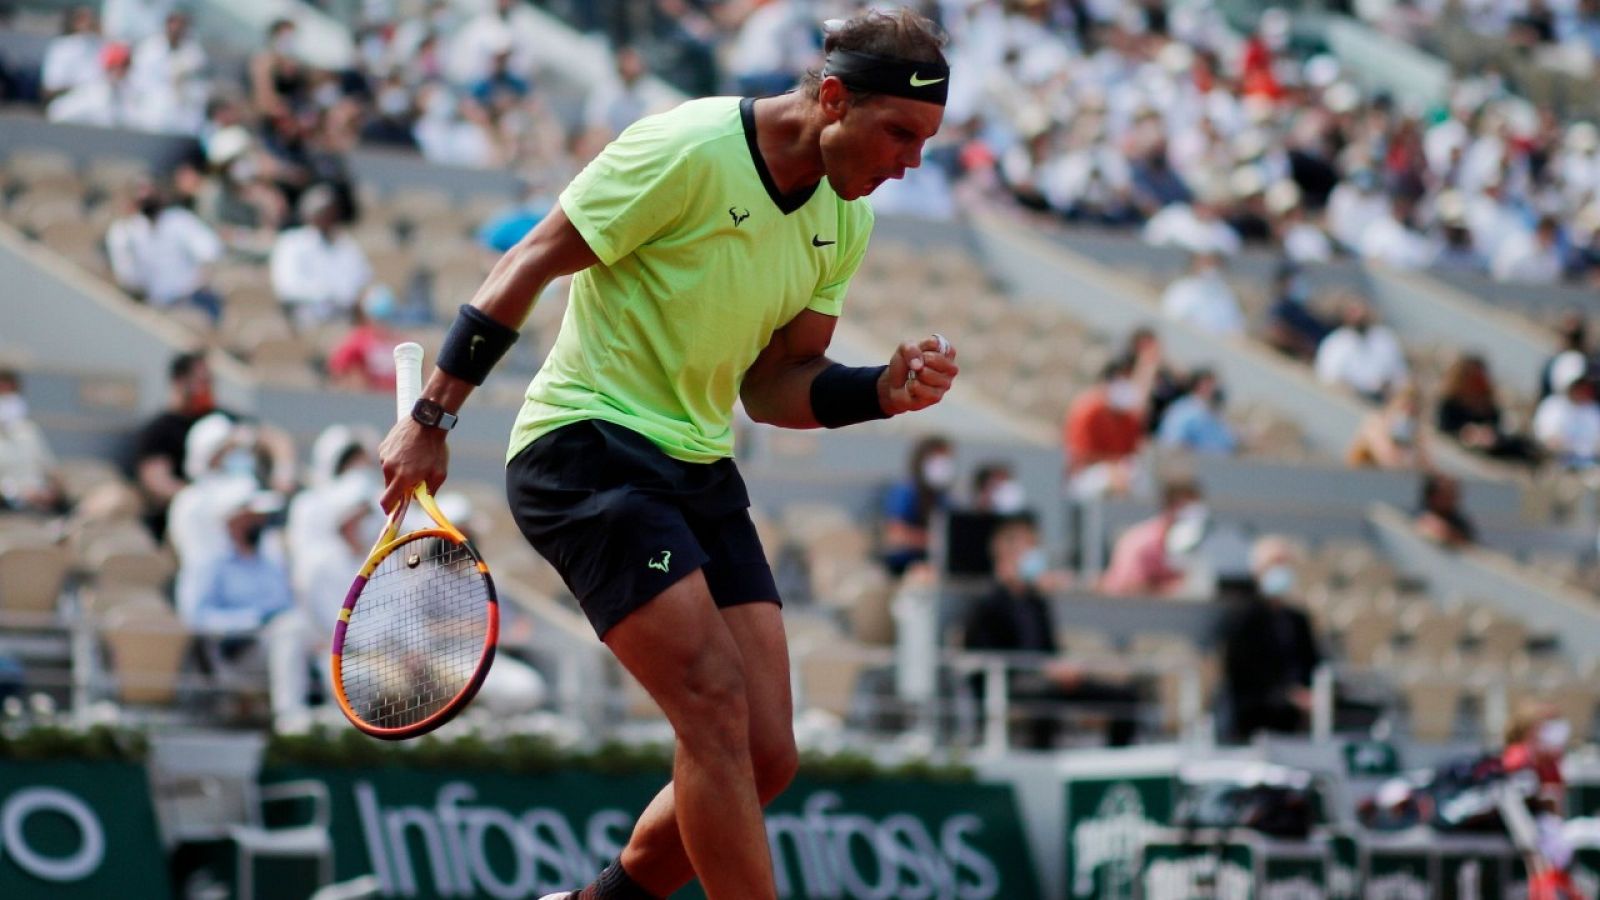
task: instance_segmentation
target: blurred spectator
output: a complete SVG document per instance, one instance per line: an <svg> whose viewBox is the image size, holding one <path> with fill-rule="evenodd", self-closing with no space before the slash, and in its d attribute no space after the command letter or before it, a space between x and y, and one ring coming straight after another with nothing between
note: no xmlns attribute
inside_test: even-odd
<svg viewBox="0 0 1600 900"><path fill-rule="evenodd" d="M1208 369L1196 369L1191 374L1191 385L1189 391L1166 410L1159 429L1159 441L1162 446L1208 455L1231 455L1237 450L1238 442L1232 429L1221 415L1224 399L1216 374Z"/></svg>
<svg viewBox="0 0 1600 900"><path fill-rule="evenodd" d="M134 441L133 467L130 473L141 489L147 506L146 523L157 540L165 536L168 505L186 483L187 434L196 422L216 409L210 368L202 352L180 354L172 359L169 366L169 395L167 409L142 426Z"/></svg>
<svg viewBox="0 0 1600 900"><path fill-rule="evenodd" d="M538 32L538 25L527 5L513 0L488 0L479 7L483 11L460 27L449 40L447 70L450 81L462 85L472 85L489 76L494 58L504 46L512 48L507 71L525 83L532 79L535 63L532 54L533 41L527 40L528 36Z"/></svg>
<svg viewBox="0 0 1600 900"><path fill-rule="evenodd" d="M635 121L658 110L659 100L651 98L646 78L648 71L643 57L635 47L623 46L615 50L615 77L601 81L591 88L585 106L584 118L590 141L596 148L618 135Z"/></svg>
<svg viewBox="0 0 1600 900"><path fill-rule="evenodd" d="M1074 496L1087 497L1107 493L1126 493L1133 483L1135 456L1143 443L1148 395L1134 379L1133 360L1124 357L1107 364L1098 383L1080 393L1069 407L1064 426L1064 439L1069 487Z"/></svg>
<svg viewBox="0 0 1600 900"><path fill-rule="evenodd" d="M340 490L352 490L364 496L370 506L382 487L382 477L378 470L375 452L376 436L337 423L324 429L312 444L306 487L297 493L289 503L285 532L285 538L291 569L291 582L297 594L305 598L314 588L313 565L334 521L327 507L327 500Z"/></svg>
<svg viewBox="0 0 1600 900"><path fill-rule="evenodd" d="M1369 224L1388 217L1390 210L1389 202L1383 193L1376 172L1369 168L1360 168L1348 173L1347 177L1335 187L1328 199L1326 216L1331 234L1347 250L1358 253L1362 250L1363 239Z"/></svg>
<svg viewBox="0 0 1600 900"><path fill-rule="evenodd" d="M1167 408L1187 391L1187 379L1167 365L1161 340L1154 329L1148 326L1140 326L1130 332L1123 349L1124 355L1133 361L1132 380L1146 400L1145 424L1147 433L1155 433Z"/></svg>
<svg viewBox="0 0 1600 900"><path fill-rule="evenodd" d="M362 126L360 137L362 143L411 148L416 148L416 139L413 133L415 112L413 97L402 76L397 72L382 80L376 87L373 113Z"/></svg>
<svg viewBox="0 0 1600 900"><path fill-rule="evenodd" d="M1107 743L1112 746L1130 745L1137 729L1130 708L1139 700L1137 692L1122 684L1093 676L1061 654L1055 638L1055 627L1046 595L1066 588L1071 580L1067 573L1051 569L1032 517L1019 515L1001 521L990 540L994 587L985 597L971 606L965 619L963 645L966 650L1027 652L1051 657L1009 673L1008 696L1017 704L1102 704L1108 714ZM1059 730L1059 717L1047 711L1031 716L1028 745L1036 749L1051 749Z"/></svg>
<svg viewBox="0 0 1600 900"><path fill-rule="evenodd" d="M29 417L20 374L14 369L0 368L0 509L41 513L64 512L65 497L55 472L56 460L42 431Z"/></svg>
<svg viewBox="0 0 1600 900"><path fill-rule="evenodd" d="M1231 738L1236 741L1247 741L1258 732L1301 733L1308 727L1312 701L1310 682L1322 658L1308 617L1292 605L1296 598L1298 551L1285 537L1265 536L1256 541L1249 555L1254 594L1240 602L1224 626L1224 675L1231 716Z"/></svg>
<svg viewBox="0 0 1600 900"><path fill-rule="evenodd" d="M1542 217L1532 233L1524 230L1503 239L1491 263L1491 273L1497 281L1533 284L1554 284L1561 280L1565 267L1559 240L1559 225L1553 217Z"/></svg>
<svg viewBox="0 0 1600 900"><path fill-rule="evenodd" d="M1467 222L1465 201L1457 191L1449 190L1440 193L1435 200L1435 214L1443 239L1433 267L1437 270L1482 274L1488 269L1488 262L1478 250Z"/></svg>
<svg viewBox="0 0 1600 900"><path fill-rule="evenodd" d="M392 290L383 285L376 285L368 289L361 303L352 309L352 327L329 353L326 363L329 375L337 385L347 388L371 390L394 390L396 376L392 349L403 339L389 325L396 311L396 299Z"/></svg>
<svg viewBox="0 0 1600 900"><path fill-rule="evenodd" d="M198 216L183 207L169 203L160 188L150 181L139 181L131 190L125 215L112 223L105 239L114 277L122 288L155 306L170 307L183 302L198 307L216 320L221 318L222 300L208 285L210 266L221 258L224 249L220 239Z"/></svg>
<svg viewBox="0 0 1600 900"><path fill-rule="evenodd" d="M256 110L266 121L293 115L309 104L311 91L310 73L305 69L298 56L296 26L290 19L278 19L271 23L268 30L266 47L251 58L249 69L251 98Z"/></svg>
<svg viewBox="0 0 1600 900"><path fill-rule="evenodd" d="M162 31L164 21L177 4L175 0L103 0L102 13L105 33L109 39L128 44L134 44Z"/></svg>
<svg viewBox="0 0 1600 900"><path fill-rule="evenodd" d="M1168 538L1179 523L1193 524L1203 522L1208 516L1199 485L1189 479L1173 479L1162 486L1162 510L1155 516L1132 526L1117 539L1108 565L1098 588L1106 594L1137 596L1169 596L1183 589L1187 574L1172 557Z"/></svg>
<svg viewBox="0 0 1600 900"><path fill-rule="evenodd" d="M1423 269L1433 265L1441 251L1436 241L1420 231L1415 225L1416 199L1396 192L1390 198L1385 214L1371 221L1361 231L1359 254L1366 261L1377 262L1399 269Z"/></svg>
<svg viewBox="0 0 1600 900"><path fill-rule="evenodd" d="M812 62L818 48L819 37L815 24L802 5L791 0L753 0L725 57L729 70L735 81L735 91L744 96L770 96L789 90Z"/></svg>
<svg viewBox="0 0 1600 900"><path fill-rule="evenodd" d="M1024 487L1017 477L1010 463L999 461L989 461L976 466L973 477L971 510L1005 516L1021 513L1027 508L1028 498Z"/></svg>
<svg viewBox="0 0 1600 900"><path fill-rule="evenodd" d="M1566 835L1563 818L1567 810L1567 787L1562 770L1562 761L1567 747L1575 737L1571 723L1555 705L1538 699L1522 701L1508 725L1501 760L1506 772L1514 777L1531 774L1536 781L1527 802L1534 819L1536 838L1533 850L1535 875L1530 882L1530 897L1574 897L1582 895L1569 873L1575 852L1572 842ZM1575 735L1585 743L1590 735Z"/></svg>
<svg viewBox="0 0 1600 900"><path fill-rule="evenodd" d="M364 251L340 223L340 210L334 190L326 185L318 185L304 192L299 204L299 215L306 224L281 233L271 251L270 270L273 290L299 326L308 327L322 324L349 313L372 280L372 271Z"/></svg>
<svg viewBox="0 0 1600 900"><path fill-rule="evenodd" d="M947 511L951 504L950 490L955 485L957 470L951 442L943 436L931 435L919 440L912 448L907 478L889 487L883 502L883 532L880 539L880 547L886 567L898 578L913 564L928 560L931 520L935 513Z"/></svg>
<svg viewBox="0 0 1600 900"><path fill-rule="evenodd" d="M98 78L102 72L101 53L105 41L100 32L98 16L90 6L75 5L67 8L63 18L62 34L48 44L41 71L40 84L41 100L47 103L63 93Z"/></svg>
<svg viewBox="0 0 1600 900"><path fill-rule="evenodd" d="M1164 208L1147 222L1143 231L1143 241L1154 246L1174 246L1196 254L1207 253L1231 256L1240 250L1241 237L1228 223L1222 220L1221 211L1224 200L1219 190L1213 188L1192 203L1175 203Z"/></svg>
<svg viewBox="0 0 1600 900"><path fill-rule="evenodd" d="M185 444L185 475L188 483L177 492L170 505L167 538L179 560L175 589L176 606L180 616L187 622L196 622L200 601L213 569L228 552L227 517L234 511L230 505L240 495L250 496L260 489L254 430L218 412L202 418L189 429Z"/></svg>
<svg viewBox="0 0 1600 900"><path fill-rule="evenodd" d="M1244 333L1245 323L1236 294L1221 273L1222 258L1214 253L1196 253L1191 257L1189 274L1175 281L1167 287L1162 298L1162 310L1166 318L1188 324L1205 333L1223 336L1237 336Z"/></svg>
<svg viewBox="0 0 1600 900"><path fill-rule="evenodd" d="M515 106L527 98L531 90L530 82L511 72L511 59L513 44L510 32L498 32L492 43L484 48L489 54L489 69L482 77L472 82L469 88L469 96L485 108L501 110Z"/></svg>
<svg viewBox="0 0 1600 900"><path fill-rule="evenodd" d="M436 83L426 86L419 94L420 115L413 129L414 138L424 158L434 164L481 168L498 165L504 161L505 151L489 111L474 101L461 102L445 84Z"/></svg>
<svg viewBox="0 0 1600 900"><path fill-rule="evenodd" d="M159 111L127 78L131 62L131 52L126 44L108 43L102 46L99 57L100 71L52 99L46 111L47 118L53 122L94 126L105 128L126 128L138 130L158 130L150 126Z"/></svg>
<svg viewBox="0 0 1600 900"><path fill-rule="evenodd" d="M1430 539L1449 547L1457 547L1475 543L1477 530L1460 507L1460 483L1453 477L1440 473L1429 473L1423 480L1416 526L1419 532Z"/></svg>
<svg viewBox="0 0 1600 900"><path fill-rule="evenodd" d="M1596 402L1596 391L1587 360L1576 351L1568 351L1556 359L1551 369L1552 394L1539 403L1533 421L1533 434L1546 453L1570 468L1588 468L1600 460L1600 406Z"/></svg>
<svg viewBox="0 0 1600 900"><path fill-rule="evenodd" d="M1346 453L1347 463L1353 467L1369 467L1426 471L1432 469L1429 442L1423 425L1420 392L1412 385L1407 383L1395 387L1382 407L1367 414L1361 423Z"/></svg>
<svg viewBox="0 0 1600 900"><path fill-rule="evenodd" d="M1523 436L1507 433L1502 426L1502 414L1486 360L1477 354L1461 354L1445 373L1441 387L1435 425L1441 433L1456 439L1466 448L1496 458L1530 461L1537 457L1537 448Z"/></svg>
<svg viewBox="0 0 1600 900"><path fill-rule="evenodd" d="M1409 372L1400 342L1392 330L1376 321L1375 314L1365 299L1353 294L1345 297L1341 305L1341 325L1319 345L1315 360L1315 371L1321 382L1345 387L1373 402L1380 402L1386 393L1408 378Z"/></svg>
<svg viewBox="0 0 1600 900"><path fill-rule="evenodd" d="M1274 237L1283 250L1286 260L1295 263L1329 262L1335 254L1332 242L1324 230L1310 220L1302 202L1302 192L1295 182L1286 179L1269 186L1264 198L1267 211L1273 218Z"/></svg>
<svg viewBox="0 0 1600 900"><path fill-rule="evenodd" d="M1277 268L1274 278L1274 298L1267 315L1265 339L1275 349L1293 358L1307 362L1314 360L1318 347L1332 329L1309 307L1310 289L1305 273L1297 266L1286 261Z"/></svg>
<svg viewBox="0 0 1600 900"><path fill-rule="evenodd" d="M161 130L192 134L199 133L210 88L206 81L207 55L190 33L190 18L186 12L175 10L167 15L162 32L145 38L133 47L129 83L148 96L167 98L171 106L169 119Z"/></svg>
<svg viewBox="0 0 1600 900"><path fill-rule="evenodd" d="M314 529L291 543L290 554L294 562L300 602L315 630L321 635L331 635L348 590L349 573L358 570L382 528L382 514L375 503L376 489L355 479L341 478L327 484L318 501Z"/></svg>
<svg viewBox="0 0 1600 900"><path fill-rule="evenodd" d="M518 204L491 215L477 231L476 237L479 244L497 254L508 251L525 237L549 212L551 204L548 198L538 186L530 183L526 188L522 199Z"/></svg>
<svg viewBox="0 0 1600 900"><path fill-rule="evenodd" d="M1552 393L1552 373L1556 362L1570 353L1575 353L1582 358L1589 358L1590 352L1587 337L1587 325L1585 313L1581 310L1573 309L1563 313L1556 327L1560 347L1544 364L1540 373L1540 388L1539 399L1542 400Z"/></svg>
<svg viewBox="0 0 1600 900"><path fill-rule="evenodd" d="M217 508L225 529L227 544L223 551L200 576L196 603L186 624L198 631L224 635L247 635L255 632L274 616L292 608L294 602L287 574L280 563L262 553L261 539L271 516L281 512L284 503L278 494L259 491L243 480L229 484L228 493L217 498Z"/></svg>

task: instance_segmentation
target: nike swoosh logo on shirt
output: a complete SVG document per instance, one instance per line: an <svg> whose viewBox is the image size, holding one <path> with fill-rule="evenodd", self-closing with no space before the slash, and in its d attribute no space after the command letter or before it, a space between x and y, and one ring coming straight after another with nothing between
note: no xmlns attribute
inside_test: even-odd
<svg viewBox="0 0 1600 900"><path fill-rule="evenodd" d="M921 87L936 84L945 80L945 77L933 79L921 79L916 72L910 78L910 85L913 87Z"/></svg>
<svg viewBox="0 0 1600 900"><path fill-rule="evenodd" d="M819 235L814 235L812 239L812 245L815 247L823 247L835 244L836 240L829 240L825 241L821 240Z"/></svg>

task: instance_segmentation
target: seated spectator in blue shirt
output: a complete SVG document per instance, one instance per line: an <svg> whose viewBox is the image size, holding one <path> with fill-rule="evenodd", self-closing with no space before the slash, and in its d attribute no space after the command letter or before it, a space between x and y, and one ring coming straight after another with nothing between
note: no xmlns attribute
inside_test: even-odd
<svg viewBox="0 0 1600 900"><path fill-rule="evenodd" d="M521 202L491 215L477 230L476 237L479 244L498 253L506 253L532 230L549 212L550 202L536 187L530 187Z"/></svg>
<svg viewBox="0 0 1600 900"><path fill-rule="evenodd" d="M935 511L948 509L951 502L950 491L955 482L956 470L952 447L947 438L935 435L922 438L914 447L910 459L910 471L907 479L890 486L884 498L884 521L880 544L885 566L898 578L913 564L927 560L930 541L930 524Z"/></svg>
<svg viewBox="0 0 1600 900"><path fill-rule="evenodd" d="M1265 338L1272 347L1291 357L1308 362L1313 361L1319 345L1332 329L1308 307L1310 292L1305 276L1298 266L1285 262L1278 270L1275 276L1274 300L1269 310Z"/></svg>
<svg viewBox="0 0 1600 900"><path fill-rule="evenodd" d="M1223 398L1215 373L1206 369L1197 369L1191 376L1190 391L1170 406L1164 415L1158 435L1161 446L1179 448L1202 454L1229 455L1237 450L1237 439L1230 427L1220 414Z"/></svg>
<svg viewBox="0 0 1600 900"><path fill-rule="evenodd" d="M283 508L279 495L251 490L238 490L223 504L229 548L204 577L192 625L197 631L216 633L254 632L274 616L291 608L293 600L288 574L282 564L261 553L260 542L270 516Z"/></svg>
<svg viewBox="0 0 1600 900"><path fill-rule="evenodd" d="M470 94L475 101L491 110L502 111L523 101L530 94L531 87L527 81L510 72L509 67L512 47L508 41L497 48L492 59L490 73L470 86Z"/></svg>

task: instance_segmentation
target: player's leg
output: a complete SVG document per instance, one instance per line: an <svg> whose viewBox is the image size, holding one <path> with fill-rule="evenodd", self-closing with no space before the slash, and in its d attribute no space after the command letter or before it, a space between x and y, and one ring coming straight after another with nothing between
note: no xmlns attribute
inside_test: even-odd
<svg viewBox="0 0 1600 900"><path fill-rule="evenodd" d="M740 651L750 723L750 748L757 795L763 807L781 793L792 781L798 764L792 725L793 718L788 651L780 607L774 602L740 604L721 611ZM695 872L684 849L677 816L674 784L669 784L654 798L639 819L621 859L622 868L632 881L656 897L667 897L693 880Z"/></svg>
<svg viewBox="0 0 1600 900"><path fill-rule="evenodd" d="M751 756L750 709L740 650L733 633L715 606L703 575L696 569L607 631L603 641L663 710L676 731L677 745L673 768L672 803L684 850L710 900L775 900L774 882Z"/></svg>

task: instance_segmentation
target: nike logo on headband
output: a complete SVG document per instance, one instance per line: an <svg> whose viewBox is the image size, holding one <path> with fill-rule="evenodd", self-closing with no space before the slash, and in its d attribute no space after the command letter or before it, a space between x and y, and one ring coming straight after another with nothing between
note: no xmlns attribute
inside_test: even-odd
<svg viewBox="0 0 1600 900"><path fill-rule="evenodd" d="M913 73L909 80L912 87L923 87L939 83L945 80L945 77L930 79L921 79L918 73Z"/></svg>

